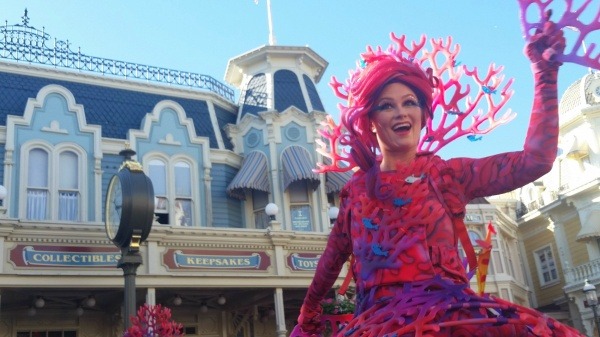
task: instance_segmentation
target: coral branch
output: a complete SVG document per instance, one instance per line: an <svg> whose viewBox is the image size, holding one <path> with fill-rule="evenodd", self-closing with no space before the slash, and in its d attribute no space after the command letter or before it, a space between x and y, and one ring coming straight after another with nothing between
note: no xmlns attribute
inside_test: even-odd
<svg viewBox="0 0 600 337"><path fill-rule="evenodd" d="M145 304L139 308L136 316L130 317L131 325L123 335L123 337L179 337L184 335L182 325L176 322L171 319L171 312L169 308L160 306L160 304L154 305Z"/></svg>
<svg viewBox="0 0 600 337"><path fill-rule="evenodd" d="M328 115L325 121L321 123L321 127L318 131L322 138L316 138L317 148L317 152L321 154L325 159L326 164L321 163L317 163L318 168L314 170L317 173L322 173L328 170L331 170L341 172L347 171L354 167L353 162L348 165L342 163L349 161L351 157L344 148L334 151L332 149L341 147L340 145L344 143L343 138L340 128L337 127L330 115Z"/></svg>
<svg viewBox="0 0 600 337"><path fill-rule="evenodd" d="M513 92L510 88L512 84L512 78L499 90L505 77L501 73L503 67L491 64L484 76L480 76L476 66L471 71L465 66L457 66L456 57L461 49L457 43L452 50L452 41L449 37L446 44L441 40L431 40L432 51L424 51L423 63L432 68L434 74L440 81L434 94L435 98L432 107L434 115L438 117L428 121L427 130L419 145L421 151L436 152L451 141L466 135L479 135L488 133L495 128L512 120L516 116L510 110L501 116L498 115L512 96ZM483 110L480 106L483 102L487 102L487 111ZM472 87L480 89L469 97ZM467 117L471 117L471 124L467 126ZM459 105L467 98L463 108ZM472 114L477 108L477 114ZM441 113L436 112L441 109Z"/></svg>
<svg viewBox="0 0 600 337"><path fill-rule="evenodd" d="M591 32L600 30L600 7L589 6L593 0L587 0L583 3L578 8L574 8L573 0L563 0L565 7L563 14L557 12L552 0L518 0L520 9L520 15L522 28L527 42L534 35L536 30L541 29L546 19L545 13L549 10L552 10L552 14L558 18L551 18L556 24L557 28L562 29L567 28L575 32L577 36L573 44L568 43L567 47L563 55L557 55L557 60L563 62L568 62L586 66L591 68L600 69L600 52L593 54L596 44L592 43L586 48L584 41ZM581 19L584 15L592 14L594 10L593 19L588 23L583 23ZM531 20L531 17L538 20Z"/></svg>

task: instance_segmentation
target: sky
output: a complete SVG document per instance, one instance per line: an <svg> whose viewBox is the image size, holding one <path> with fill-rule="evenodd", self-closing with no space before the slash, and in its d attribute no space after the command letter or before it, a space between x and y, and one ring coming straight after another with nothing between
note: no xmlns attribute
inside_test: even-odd
<svg viewBox="0 0 600 337"><path fill-rule="evenodd" d="M369 1L347 0L271 0L272 32L277 46L307 46L330 63L317 86L326 111L339 121L338 103L343 103L333 93L328 84L332 76L345 81L349 70L355 68L360 55L368 45L387 47L390 43L389 35L392 31L397 35L406 35L409 40L417 40L424 34L430 38L451 38L461 49L458 60L463 64L484 70L492 63L503 65L506 78L514 78L512 88L515 93L506 106L518 114L515 119L473 142L464 138L453 142L439 152L442 157L480 157L502 152L522 149L532 103L533 82L528 59L523 54L524 41L517 0L373 0ZM266 0L101 0L0 0L0 19L10 25L20 23L26 7L30 26L44 30L53 38L69 42L73 51L79 50L87 55L209 75L223 82L228 60L269 43L269 30ZM569 85L587 74L588 69L579 65L565 64L559 73L559 98ZM599 8L600 4L592 4L591 8Z"/></svg>

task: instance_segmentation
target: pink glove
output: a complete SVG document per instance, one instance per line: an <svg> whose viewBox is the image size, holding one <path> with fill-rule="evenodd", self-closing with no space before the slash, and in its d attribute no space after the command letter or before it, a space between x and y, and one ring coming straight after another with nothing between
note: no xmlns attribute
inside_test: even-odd
<svg viewBox="0 0 600 337"><path fill-rule="evenodd" d="M556 60L556 55L562 54L564 51L566 42L562 31L556 27L556 24L550 20L551 11L550 10L546 12L546 21L544 24L542 29L538 29L534 35L531 38L524 51L528 58L531 60L534 73L538 73L548 70L556 70L562 63Z"/></svg>
<svg viewBox="0 0 600 337"><path fill-rule="evenodd" d="M322 334L310 334L303 331L300 325L296 325L289 336L290 337L322 337Z"/></svg>
<svg viewBox="0 0 600 337"><path fill-rule="evenodd" d="M315 308L310 308L308 304L303 304L300 311L300 314L298 318L298 332L301 333L300 337L309 336L321 336L321 333L324 328L323 323L321 317L322 313L322 309L320 305Z"/></svg>

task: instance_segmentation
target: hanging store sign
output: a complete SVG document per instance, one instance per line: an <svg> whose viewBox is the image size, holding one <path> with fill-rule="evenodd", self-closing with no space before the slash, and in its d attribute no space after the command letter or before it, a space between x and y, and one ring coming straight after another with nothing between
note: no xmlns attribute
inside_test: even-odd
<svg viewBox="0 0 600 337"><path fill-rule="evenodd" d="M225 270L257 270L264 271L271 265L270 257L264 252L228 251L190 250L168 249L163 256L163 262L168 269L175 270L202 269Z"/></svg>
<svg viewBox="0 0 600 337"><path fill-rule="evenodd" d="M91 268L115 268L121 256L121 251L114 248L95 247L59 246L34 245L18 245L10 251L10 260L16 267L31 268L47 267L56 268L80 267Z"/></svg>
<svg viewBox="0 0 600 337"><path fill-rule="evenodd" d="M319 260L322 254L302 253L294 253L289 255L288 256L287 261L288 267L294 271L315 271Z"/></svg>

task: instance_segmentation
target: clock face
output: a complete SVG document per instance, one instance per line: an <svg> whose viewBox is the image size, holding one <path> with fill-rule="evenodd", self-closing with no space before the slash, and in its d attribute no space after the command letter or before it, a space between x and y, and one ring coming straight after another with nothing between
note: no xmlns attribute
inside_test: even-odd
<svg viewBox="0 0 600 337"><path fill-rule="evenodd" d="M121 222L123 202L123 192L121 182L119 176L115 175L110 181L109 186L107 193L105 217L106 229L109 239L114 240L118 232Z"/></svg>

